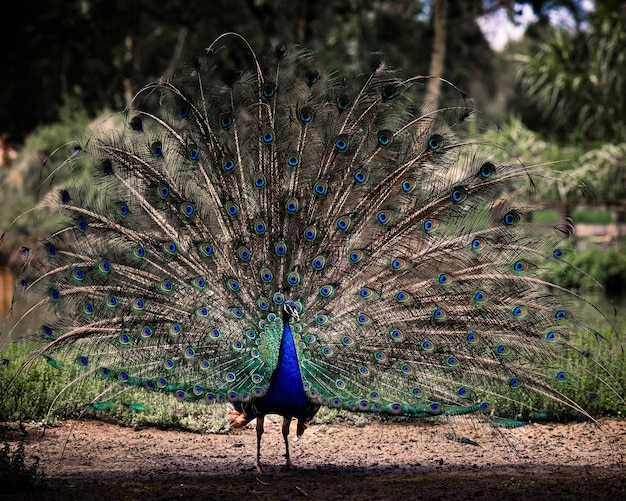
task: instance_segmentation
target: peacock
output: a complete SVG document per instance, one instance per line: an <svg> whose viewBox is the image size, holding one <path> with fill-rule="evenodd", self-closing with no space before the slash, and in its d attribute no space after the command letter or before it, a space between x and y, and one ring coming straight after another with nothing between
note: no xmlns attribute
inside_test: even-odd
<svg viewBox="0 0 626 501"><path fill-rule="evenodd" d="M37 317L36 347L25 366L42 357L58 366L80 366L82 377L99 377L121 392L132 387L169 394L184 402L228 403L228 420L238 428L256 419L257 449L255 465L261 469L261 442L266 414L282 415L287 468L291 467L288 439L290 422L296 418L299 438L320 407L420 419L468 416L495 426L517 426L517 422L499 415L497 401L528 405L529 394L545 397L591 417L583 405L565 391L600 365L577 341L598 336L580 307L588 300L543 278L546 266L567 260L571 224L562 224L548 232L532 222L534 183L558 175L529 165L480 133L488 122L473 106L467 94L443 79L444 105L423 100L428 76L403 77L380 61L367 73L344 77L318 66L311 51L282 45L260 57L240 34L226 33L213 42L184 75L159 79L140 90L123 114L120 129L103 126L74 149L50 177L83 161L89 165L88 180L63 183L44 196L35 210L62 215L57 228L35 246L21 248L24 265L16 286L32 303L16 325ZM224 49L239 49L247 67L233 69L223 60ZM621 384L605 372L597 382L620 396ZM89 404L97 407L101 394Z"/></svg>

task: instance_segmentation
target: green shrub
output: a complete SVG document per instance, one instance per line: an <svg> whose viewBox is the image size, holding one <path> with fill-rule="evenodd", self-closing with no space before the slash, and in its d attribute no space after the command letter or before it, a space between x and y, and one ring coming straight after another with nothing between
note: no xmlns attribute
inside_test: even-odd
<svg viewBox="0 0 626 501"><path fill-rule="evenodd" d="M0 484L3 493L8 493L35 487L43 479L43 475L39 470L39 458L35 456L32 460L31 464L27 464L23 444L18 444L16 449L12 452L8 443L4 443L3 447L0 450Z"/></svg>

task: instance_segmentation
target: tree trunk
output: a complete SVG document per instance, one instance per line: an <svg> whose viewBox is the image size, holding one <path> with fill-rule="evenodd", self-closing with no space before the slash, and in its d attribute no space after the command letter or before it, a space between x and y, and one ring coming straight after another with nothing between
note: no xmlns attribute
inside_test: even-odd
<svg viewBox="0 0 626 501"><path fill-rule="evenodd" d="M447 20L448 0L433 0L431 14L434 32L433 48L431 54L431 58L429 74L432 77L428 81L426 89L425 102L430 109L437 107L440 94L441 83L439 79L443 77L446 50L447 28Z"/></svg>

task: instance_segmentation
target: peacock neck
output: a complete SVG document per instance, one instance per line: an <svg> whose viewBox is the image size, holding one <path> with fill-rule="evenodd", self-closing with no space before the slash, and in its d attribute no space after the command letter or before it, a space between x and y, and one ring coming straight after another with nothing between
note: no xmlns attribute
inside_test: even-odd
<svg viewBox="0 0 626 501"><path fill-rule="evenodd" d="M271 377L269 387L263 400L263 404L266 413L273 413L290 416L297 416L304 411L307 401L300 370L296 348L290 325L288 320L283 321L284 326L279 351L277 366Z"/></svg>

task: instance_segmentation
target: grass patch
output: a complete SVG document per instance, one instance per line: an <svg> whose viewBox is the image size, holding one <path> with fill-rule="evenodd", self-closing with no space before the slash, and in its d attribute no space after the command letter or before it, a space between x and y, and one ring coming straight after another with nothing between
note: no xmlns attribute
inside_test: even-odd
<svg viewBox="0 0 626 501"><path fill-rule="evenodd" d="M224 405L195 402L182 402L168 394L107 382L94 375L87 373L71 362L59 363L56 367L42 358L15 379L7 392L7 387L26 357L25 345L15 344L0 355L10 362L0 372L0 421L44 422L51 426L58 420L81 418L100 419L131 427L152 426L165 429L178 429L195 432L226 433L229 429ZM603 327L595 336L587 334L576 339L575 348L568 351L560 366L540 367L540 359L533 369L533 378L542 373L546 383L559 371L564 370L576 375L571 381L557 386L564 396L578 402L593 416L626 417L621 386L626 379L626 356L616 333L608 327ZM508 419L530 421L539 419L562 420L580 420L582 415L570 407L521 388L514 395L514 401L503 396L508 389L505 384L503 388L494 388L488 399L498 416ZM347 422L360 426L380 416L332 410L323 407L313 421L318 424L329 424L334 421ZM606 380L616 389L617 395L599 381ZM90 405L94 398L99 395L98 405Z"/></svg>

